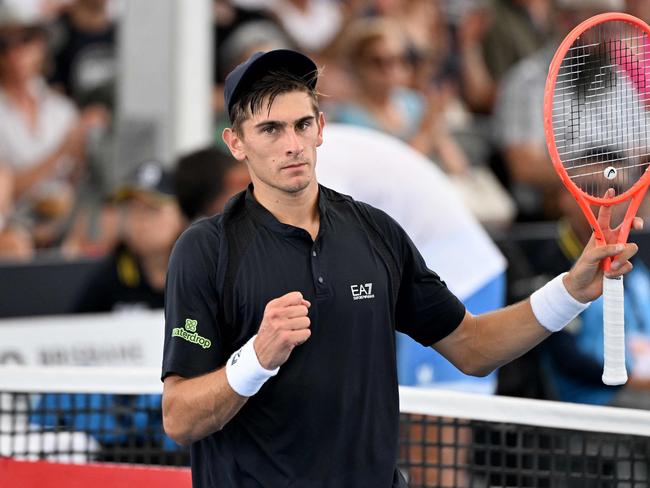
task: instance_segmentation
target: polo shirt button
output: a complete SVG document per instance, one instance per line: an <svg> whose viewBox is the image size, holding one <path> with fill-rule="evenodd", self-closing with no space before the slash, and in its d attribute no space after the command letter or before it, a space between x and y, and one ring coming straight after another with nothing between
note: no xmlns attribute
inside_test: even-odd
<svg viewBox="0 0 650 488"><path fill-rule="evenodd" d="M312 251L312 256L314 257L318 256L317 255L316 251Z"/></svg>
<svg viewBox="0 0 650 488"><path fill-rule="evenodd" d="M322 277L318 277L318 282L322 284L324 281L323 277L321 276Z"/></svg>

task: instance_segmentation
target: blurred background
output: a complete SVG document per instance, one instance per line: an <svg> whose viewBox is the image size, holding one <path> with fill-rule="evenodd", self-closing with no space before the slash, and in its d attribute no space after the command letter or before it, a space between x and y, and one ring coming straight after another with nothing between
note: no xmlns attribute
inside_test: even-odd
<svg viewBox="0 0 650 488"><path fill-rule="evenodd" d="M319 171L323 183L385 209L407 229L428 261L473 312L482 312L522 299L554 275L570 267L591 231L552 169L545 142L542 115L543 90L549 63L560 39L580 21L601 11L623 10L650 21L650 1L635 0L0 0L0 332L0 364L47 365L158 366L162 347L162 309L167 258L177 237L193 220L220 212L228 198L248 185L247 168L231 159L220 137L228 122L223 105L223 81L230 70L256 51L293 47L313 57L322 69L318 87L327 124ZM398 353L400 381L405 384L604 404L611 404L620 392L602 389L599 351L586 324L598 323L599 317L586 316L512 365L485 379L466 378L433 353L401 338ZM631 350L633 405L646 406L650 373L650 281L642 261L650 259L650 241L643 232L631 236L640 243L638 285L631 285Z"/></svg>

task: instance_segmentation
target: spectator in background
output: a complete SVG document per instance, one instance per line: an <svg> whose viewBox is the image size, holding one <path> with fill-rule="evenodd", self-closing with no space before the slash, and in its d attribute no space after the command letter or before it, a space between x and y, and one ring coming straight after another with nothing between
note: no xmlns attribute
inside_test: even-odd
<svg viewBox="0 0 650 488"><path fill-rule="evenodd" d="M218 39L216 49L217 82L213 90L213 108L215 116L215 142L224 153L228 151L221 137L221 133L230 123L223 106L223 83L225 75L257 51L267 51L291 47L291 42L284 32L271 20L260 12L254 11L244 11L231 7L232 11L230 20L234 25L222 25L226 20L217 18L217 35L223 30L223 37ZM225 6L223 1L217 1L217 5Z"/></svg>
<svg viewBox="0 0 650 488"><path fill-rule="evenodd" d="M452 39L445 15L439 1L421 0L401 0L392 2L384 2L382 9L384 17L395 21L404 37L404 46L405 58L409 73L406 86L427 96L431 106L440 107L445 123L454 128L464 126L469 122L468 115L458 96L458 76L454 54L451 49Z"/></svg>
<svg viewBox="0 0 650 488"><path fill-rule="evenodd" d="M113 106L113 94L116 71L116 27L109 13L108 6L109 0L74 0L63 12L53 25L52 48L53 71L49 80L54 86L60 88L80 106L84 106L94 103L100 103L109 108Z"/></svg>
<svg viewBox="0 0 650 488"><path fill-rule="evenodd" d="M443 13L438 2L418 1L411 0L412 6L400 20L401 24L407 35L408 42L407 53L408 59L413 68L411 87L424 93L430 91L433 84L450 84L457 85L458 72L452 50L452 38Z"/></svg>
<svg viewBox="0 0 650 488"><path fill-rule="evenodd" d="M436 158L447 173L462 174L467 171L469 164L464 154L448 132L442 114L444 107L439 105L443 99L437 90L433 90L427 99L420 93L405 87L411 74L407 61L406 38L397 24L390 20L382 18L360 20L350 25L344 42L346 63L353 75L357 85L355 97L334 110L332 117L335 121L377 129L400 138L422 153Z"/></svg>
<svg viewBox="0 0 650 488"><path fill-rule="evenodd" d="M329 0L273 0L264 3L268 13L272 16L289 36L296 47L303 51L317 54L325 50L333 42L343 27L344 18L340 3Z"/></svg>
<svg viewBox="0 0 650 488"><path fill-rule="evenodd" d="M77 307L79 312L101 312L125 308L163 308L164 286L168 260L173 244L184 229L186 224L174 195L174 184L172 175L156 162L146 162L138 166L126 183L115 193L115 200L122 204L123 216L122 240L114 252L107 258L103 267L92 277Z"/></svg>
<svg viewBox="0 0 650 488"><path fill-rule="evenodd" d="M0 260L5 261L18 261L27 260L31 258L34 252L32 239L26 230L15 222L10 221L13 205L13 175L11 169L6 166L0 166Z"/></svg>
<svg viewBox="0 0 650 488"><path fill-rule="evenodd" d="M250 182L250 177L246 166L238 162L215 147L209 147L181 157L177 165L175 173L175 188L181 210L189 223L202 217L211 216L222 211L227 201L236 193L245 189Z"/></svg>
<svg viewBox="0 0 650 488"><path fill-rule="evenodd" d="M169 254L176 239L188 222L220 212L228 199L237 192L244 190L250 179L247 168L214 147L208 147L181 157L173 174L155 162L146 162L138 166L134 172L114 194L114 201L121 209L123 216L122 235L115 251L107 257L103 266L91 279L77 306L78 312L103 312L123 308L163 308L165 276Z"/></svg>
<svg viewBox="0 0 650 488"><path fill-rule="evenodd" d="M496 142L503 156L508 175L510 188L518 207L520 220L540 220L557 218L559 214L557 206L558 190L561 186L550 160L547 149L543 123L543 104L545 84L549 65L559 42L555 39L540 50L519 62L506 74L499 88L499 98L495 108L494 123ZM554 22L558 27L560 33L566 33L581 21L595 14L610 10L622 10L623 0L559 0L556 11Z"/></svg>
<svg viewBox="0 0 650 488"><path fill-rule="evenodd" d="M461 70L466 100L474 111L482 113L491 113L494 104L497 85L503 76L515 63L537 51L552 37L553 27L552 15L554 7L552 0L491 0L487 10L478 3L475 8L469 11L459 27L459 39Z"/></svg>
<svg viewBox="0 0 650 488"><path fill-rule="evenodd" d="M262 8L261 3L259 8L241 8L229 0L214 0L213 6L214 28L214 81L213 108L216 115L220 115L224 112L223 101L223 84L226 76L241 60L246 59L252 52L247 55L241 53L244 49L248 52L251 48L241 46L263 46L268 42L273 42L277 39L280 44L260 50L268 50L288 46L290 42L287 36L280 27Z"/></svg>
<svg viewBox="0 0 650 488"><path fill-rule="evenodd" d="M626 4L627 12L645 21L646 23L650 21L650 3L646 0L626 0Z"/></svg>
<svg viewBox="0 0 650 488"><path fill-rule="evenodd" d="M90 129L105 122L104 112L91 107L79 115L71 102L48 87L40 74L45 54L46 32L39 19L31 17L12 4L2 3L0 7L0 166L11 169L13 177L14 214L8 218L18 220L28 227L36 247L49 247L57 245L62 238L74 203L76 187L84 171L86 137Z"/></svg>
<svg viewBox="0 0 650 488"><path fill-rule="evenodd" d="M448 67L445 59L449 51L449 31L445 24L445 19L439 1L423 0L395 0L388 2L375 2L374 15L394 20L399 26L405 38L405 48L406 58L412 70L412 78L408 84L413 88L426 93L434 79L440 80L448 75Z"/></svg>
<svg viewBox="0 0 650 488"><path fill-rule="evenodd" d="M490 28L492 12L485 4L477 4L462 12L455 29L456 49L458 68L458 77L463 98L472 113L489 115L492 111L496 96L497 84L489 70L484 54L482 42Z"/></svg>
<svg viewBox="0 0 650 488"><path fill-rule="evenodd" d="M73 0L3 0L4 3L13 3L19 6L30 14L41 17L49 21L71 2Z"/></svg>
<svg viewBox="0 0 650 488"><path fill-rule="evenodd" d="M552 219L558 216L556 205L560 183L550 161L546 144L543 122L543 109L544 89L550 61L555 51L555 44L550 44L542 50L517 64L504 78L502 82L493 120L496 142L502 156L508 185L518 207L518 219L523 221Z"/></svg>

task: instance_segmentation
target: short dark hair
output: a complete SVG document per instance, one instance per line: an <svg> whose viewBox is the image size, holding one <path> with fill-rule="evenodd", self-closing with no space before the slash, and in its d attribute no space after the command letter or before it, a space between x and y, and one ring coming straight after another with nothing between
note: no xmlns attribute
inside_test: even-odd
<svg viewBox="0 0 650 488"><path fill-rule="evenodd" d="M318 77L318 71L311 73L307 78L295 75L287 71L271 71L253 83L231 107L229 114L233 130L241 134L241 125L253 114L258 113L266 106L269 110L277 96L289 92L299 91L307 93L312 100L314 111L318 114L318 94L315 88L312 88L314 79Z"/></svg>
<svg viewBox="0 0 650 488"><path fill-rule="evenodd" d="M175 171L175 189L179 205L184 215L191 221L208 213L210 206L224 191L226 175L238 162L214 146L210 146L183 156L178 161Z"/></svg>

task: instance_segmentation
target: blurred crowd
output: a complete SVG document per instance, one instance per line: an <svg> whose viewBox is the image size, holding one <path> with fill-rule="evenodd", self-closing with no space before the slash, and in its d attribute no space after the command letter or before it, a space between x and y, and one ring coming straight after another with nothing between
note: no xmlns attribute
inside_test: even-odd
<svg viewBox="0 0 650 488"><path fill-rule="evenodd" d="M79 311L104 311L135 301L160 308L168 256L175 239L193 219L220 211L228 197L249 184L245 167L231 159L220 138L228 119L222 100L225 75L254 52L280 48L299 49L314 58L322 70L318 88L327 121L374 128L403 140L443 170L487 229L505 229L515 222L560 221L573 240L571 250L581 249L587 233L551 166L544 137L542 106L548 64L561 38L579 22L602 11L623 10L650 22L650 2L646 0L214 0L214 144L172 162L130 161L135 168L117 188L103 188L99 206L89 204L97 165L108 164L97 148L106 139L115 118L115 88L120 10L112 0L0 0L0 260L30 260L43 251L69 257L106 256L107 267L80 302ZM554 260L569 266L574 255L558 240L561 257ZM547 354L567 354L576 345L569 340ZM556 271L543 268L550 260L539 260L540 274Z"/></svg>
<svg viewBox="0 0 650 488"><path fill-rule="evenodd" d="M459 188L468 206L488 228L504 228L514 221L556 220L562 214L557 202L558 180L551 168L543 134L541 104L547 66L559 38L581 20L600 11L624 9L643 18L650 17L648 2L635 0L214 0L214 146L225 152L219 133L229 120L223 109L223 82L227 72L254 52L278 48L295 48L313 56L322 70L319 88L327 121L364 126L394 135L421 152L450 176L450 182ZM112 198L113 188L101 188L103 201L93 206L99 166L113 163L102 157L102 144L109 140L114 117L119 13L129 3L106 0L3 0L0 4L0 259L28 260L43 250L68 256L98 256L117 248L125 228L123 205Z"/></svg>
<svg viewBox="0 0 650 488"><path fill-rule="evenodd" d="M514 221L554 220L561 216L557 198L559 183L550 165L543 132L541 104L547 66L559 38L581 20L600 11L625 9L643 18L650 17L648 3L638 0L303 0L214 0L214 145L225 152L219 133L229 120L223 109L223 82L227 72L254 52L278 48L295 48L313 56L322 70L319 88L327 121L368 127L394 135L421 152L450 176L450 182L459 188L468 206L488 228L504 228ZM3 0L0 4L0 258L28 260L44 250L70 256L105 255L118 246L124 231L124 204L113 199L114 188L101 188L103 201L92 206L98 166L114 163L102 157L101 145L109 139L114 116L119 14L118 2L107 0Z"/></svg>

